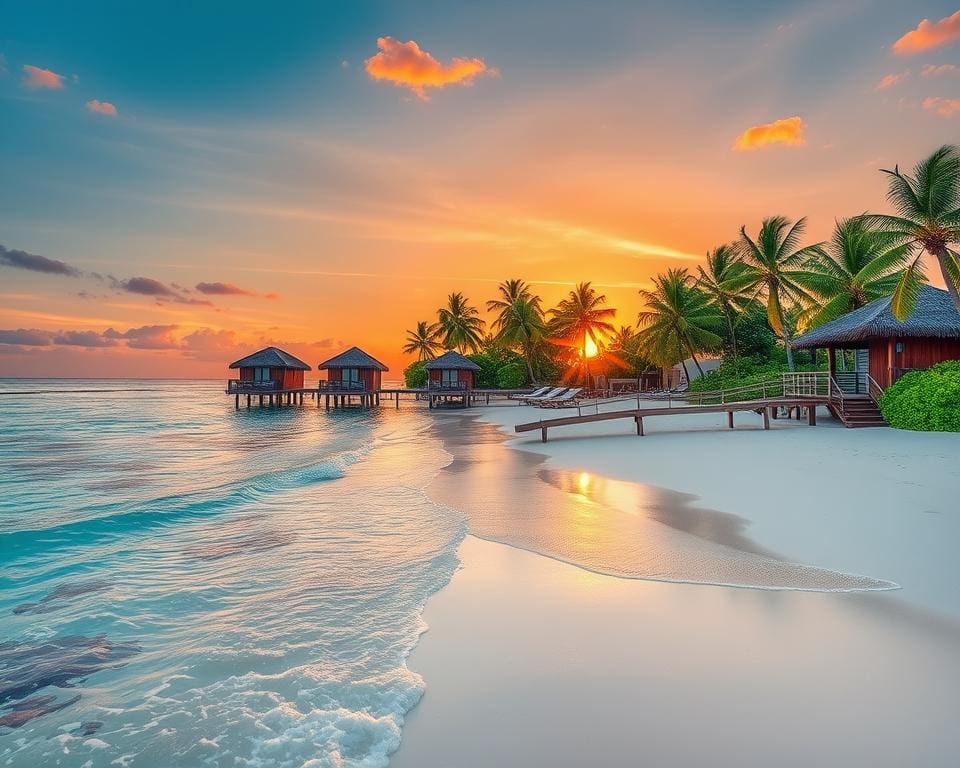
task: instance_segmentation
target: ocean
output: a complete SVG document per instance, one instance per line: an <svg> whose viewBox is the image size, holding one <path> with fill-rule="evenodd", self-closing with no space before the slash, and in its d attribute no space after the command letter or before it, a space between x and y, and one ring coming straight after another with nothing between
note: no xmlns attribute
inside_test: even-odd
<svg viewBox="0 0 960 768"><path fill-rule="evenodd" d="M424 628L420 615L426 599L446 584L458 565L456 550L467 529L463 514L429 500L422 489L450 460L420 409L319 412L310 406L235 411L220 381L0 381L0 617L0 764L73 768L223 765L261 767L383 766L398 745L404 716L420 700L425 684L404 662Z"/></svg>

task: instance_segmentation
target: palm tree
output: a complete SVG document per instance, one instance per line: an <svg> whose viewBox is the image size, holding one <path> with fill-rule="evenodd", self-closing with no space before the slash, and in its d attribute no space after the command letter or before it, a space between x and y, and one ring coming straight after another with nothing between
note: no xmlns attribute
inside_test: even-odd
<svg viewBox="0 0 960 768"><path fill-rule="evenodd" d="M716 348L724 341L719 333L724 321L722 314L705 291L700 288L685 268L674 268L654 278L654 289L638 291L648 307L639 316L641 350L645 356L663 368L681 362L689 382L689 372L686 367L686 356L691 357L701 376L703 372L696 353Z"/></svg>
<svg viewBox="0 0 960 768"><path fill-rule="evenodd" d="M478 309L470 304L468 299L460 291L449 295L447 301L447 305L438 310L438 321L439 335L443 345L449 349L456 349L462 353L479 351L482 343L484 331L484 321L480 318Z"/></svg>
<svg viewBox="0 0 960 768"><path fill-rule="evenodd" d="M589 358L591 344L597 353L602 350L606 339L616 332L615 326L610 322L616 315L616 308L606 307L607 297L598 293L589 282L581 282L555 307L549 310L551 317L547 329L555 343L575 349L579 352L581 365L581 374L585 377L589 375Z"/></svg>
<svg viewBox="0 0 960 768"><path fill-rule="evenodd" d="M926 280L921 259L924 250L936 259L949 294L960 312L960 219L960 147L946 144L916 166L912 176L901 173L898 166L891 170L882 170L889 178L888 199L897 211L895 216L874 214L868 216L868 221L913 247L920 246L920 251L903 272L894 292L892 306L895 316L902 320L913 310L921 284Z"/></svg>
<svg viewBox="0 0 960 768"><path fill-rule="evenodd" d="M419 321L415 330L407 330L407 342L402 349L405 354L416 354L418 361L433 359L443 348L442 344L437 340L438 330L437 324L431 324L427 321Z"/></svg>
<svg viewBox="0 0 960 768"><path fill-rule="evenodd" d="M740 230L741 237L737 244L741 257L754 273L754 287L766 298L768 322L773 330L783 341L786 352L789 371L794 371L794 361L790 342L791 334L785 316L785 304L798 303L807 297L802 283L807 274L803 267L810 257L816 254L821 244L812 245L802 248L797 247L805 228L805 217L791 224L790 220L782 216L774 216L763 220L756 240L751 239L744 226Z"/></svg>
<svg viewBox="0 0 960 768"><path fill-rule="evenodd" d="M529 301L538 312L540 311L540 297L532 293L530 286L522 279L508 279L499 284L498 289L501 298L487 301L486 306L488 312L496 312L497 316L492 325L495 331L501 331L506 317L512 309L514 304L519 300Z"/></svg>
<svg viewBox="0 0 960 768"><path fill-rule="evenodd" d="M530 379L534 383L537 379L534 364L542 353L545 329L545 323L538 297L520 295L501 311L495 324L499 328L496 340L510 347L519 347L524 358ZM488 301L488 306L493 303Z"/></svg>
<svg viewBox="0 0 960 768"><path fill-rule="evenodd" d="M705 291L722 314L726 324L731 343L734 359L738 356L736 333L736 318L753 299L755 276L750 268L740 260L736 247L731 244L723 244L706 255L706 269L702 266L698 266L699 276L698 285Z"/></svg>
<svg viewBox="0 0 960 768"><path fill-rule="evenodd" d="M806 269L809 274L802 278L804 285L818 300L802 315L805 322L814 327L829 321L893 292L910 260L911 246L895 234L873 228L863 216L838 221L830 241L807 260Z"/></svg>

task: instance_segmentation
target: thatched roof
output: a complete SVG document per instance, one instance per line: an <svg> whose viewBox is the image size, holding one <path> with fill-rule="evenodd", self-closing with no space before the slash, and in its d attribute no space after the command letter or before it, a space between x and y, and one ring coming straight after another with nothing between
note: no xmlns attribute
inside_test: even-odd
<svg viewBox="0 0 960 768"><path fill-rule="evenodd" d="M278 348L271 346L258 351L248 356L229 364L230 369L253 367L265 367L297 369L306 371L311 370L310 366L292 355Z"/></svg>
<svg viewBox="0 0 960 768"><path fill-rule="evenodd" d="M477 371L481 370L480 366L475 363L460 353L451 350L438 357L427 362L425 366L425 370L440 370L445 369L468 370Z"/></svg>
<svg viewBox="0 0 960 768"><path fill-rule="evenodd" d="M921 289L915 309L903 322L898 321L891 310L891 297L884 297L803 334L791 343L794 348L809 348L835 346L856 343L878 338L939 338L960 339L960 315L949 294L943 290L925 284Z"/></svg>
<svg viewBox="0 0 960 768"><path fill-rule="evenodd" d="M333 368L374 368L386 373L390 369L359 348L355 346L329 359L318 365L318 370L323 370Z"/></svg>

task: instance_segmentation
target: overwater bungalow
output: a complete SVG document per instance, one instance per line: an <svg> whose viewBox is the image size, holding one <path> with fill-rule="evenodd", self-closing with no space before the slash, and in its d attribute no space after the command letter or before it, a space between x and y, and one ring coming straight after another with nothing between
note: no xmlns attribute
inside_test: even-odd
<svg viewBox="0 0 960 768"><path fill-rule="evenodd" d="M390 369L358 347L355 346L321 363L317 369L327 371L327 379L319 381L319 392L326 396L326 407L329 408L332 400L334 407L352 404L354 396L362 407L379 404L382 385L382 374Z"/></svg>
<svg viewBox="0 0 960 768"><path fill-rule="evenodd" d="M891 308L892 297L883 297L806 333L792 341L794 349L827 349L831 398L841 403L839 415L849 427L883 422L874 404L880 393L908 371L925 369L945 360L960 359L960 315L947 291L926 285L921 287L915 310L902 322L895 318ZM849 365L845 352L853 351Z"/></svg>
<svg viewBox="0 0 960 768"><path fill-rule="evenodd" d="M480 366L458 352L451 350L428 362L424 366L428 375L427 387L430 407L434 407L440 403L458 403L465 407L469 407L471 394L475 384L475 373L480 370Z"/></svg>
<svg viewBox="0 0 960 768"><path fill-rule="evenodd" d="M267 347L230 364L229 369L239 369L239 378L230 380L228 389L232 391L259 393L292 389L301 389L304 385L304 372L311 370L310 366L289 353L276 347Z"/></svg>

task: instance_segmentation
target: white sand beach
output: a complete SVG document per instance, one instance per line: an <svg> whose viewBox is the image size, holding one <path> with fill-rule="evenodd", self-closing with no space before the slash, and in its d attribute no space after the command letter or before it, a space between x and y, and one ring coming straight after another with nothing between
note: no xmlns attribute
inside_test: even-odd
<svg viewBox="0 0 960 768"><path fill-rule="evenodd" d="M750 557L757 553L788 562L895 583L899 590L838 592L741 588L612 577L569 564L580 554L574 549L544 558L535 549L565 546L561 539L531 538L533 552L469 536L459 550L463 566L447 588L431 599L423 617L429 628L408 662L427 682L427 693L408 719L394 766L771 765L954 766L960 739L952 720L960 709L960 569L953 553L960 529L958 510L960 435L907 433L884 429L845 430L824 413L817 427L779 420L765 433L758 415L738 415L738 429L726 430L725 415L648 420L645 437L636 437L632 422L609 422L558 430L542 445L538 433L510 439L508 451L488 437L480 446L452 449L462 493L479 466L489 466L485 482L492 499L502 495L492 467L510 465L531 450L540 462L524 491L531 507L568 496L572 505L589 503L589 533L624 515L624 487L670 489L699 498L645 523ZM482 422L504 428L545 415L534 408L502 406L475 410ZM487 507L475 507L479 525L491 525ZM639 504L636 517L649 517L652 507ZM545 513L550 525L573 521ZM578 473L565 487L564 474Z"/></svg>

